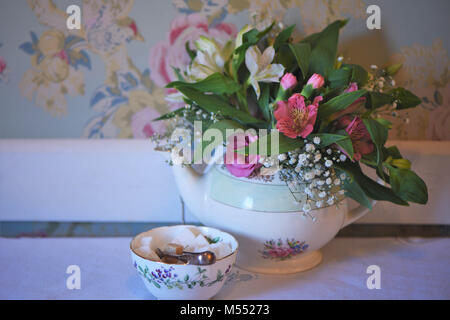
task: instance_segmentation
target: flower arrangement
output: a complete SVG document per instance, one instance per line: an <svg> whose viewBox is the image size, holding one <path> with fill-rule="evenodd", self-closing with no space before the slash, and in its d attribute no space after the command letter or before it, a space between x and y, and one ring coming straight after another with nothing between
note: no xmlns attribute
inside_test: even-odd
<svg viewBox="0 0 450 320"><path fill-rule="evenodd" d="M168 100L182 102L184 106L154 120L171 120L173 130L168 135L156 137L157 148L172 151L172 162L192 162L191 150L194 145L194 164L198 150L210 160L212 153L221 156L225 153L220 147L226 146L225 167L235 177L277 176L287 183L294 196L300 194L303 212L338 203L345 195L370 208L372 199L388 201L401 205L407 205L411 202L424 204L428 201L427 187L421 178L411 170L411 163L403 157L396 146L385 146L391 124L384 116L400 114L402 110L416 107L422 101L407 89L396 87L393 77L402 65L393 65L381 68L372 65L369 72L359 65L345 63L337 50L339 31L348 22L339 20L330 24L322 31L295 42L291 38L295 25L284 28L274 23L262 30L246 26L238 32L236 38L224 43L202 36L195 43L195 50L186 45L191 61L187 70L173 69L179 79L166 85L171 91ZM361 164L373 169L383 184L374 181L362 171Z"/></svg>

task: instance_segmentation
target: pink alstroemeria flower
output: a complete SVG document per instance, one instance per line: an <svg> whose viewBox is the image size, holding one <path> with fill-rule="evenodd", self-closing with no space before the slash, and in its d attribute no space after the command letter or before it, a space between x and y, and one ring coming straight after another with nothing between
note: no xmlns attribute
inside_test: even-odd
<svg viewBox="0 0 450 320"><path fill-rule="evenodd" d="M324 78L322 75L316 73L311 76L307 83L307 85L313 85L311 86L315 89L321 88L324 84L325 83Z"/></svg>
<svg viewBox="0 0 450 320"><path fill-rule="evenodd" d="M281 82L282 89L286 91L293 88L297 85L297 78L291 73L287 73L282 77Z"/></svg>
<svg viewBox="0 0 450 320"><path fill-rule="evenodd" d="M317 96L311 105L306 106L304 97L300 94L296 93L289 98L288 101L279 101L277 104L277 108L274 113L274 115L277 121L276 128L290 138L296 138L300 136L305 139L313 130L317 116L318 104L323 99L322 96Z"/></svg>
<svg viewBox="0 0 450 320"><path fill-rule="evenodd" d="M258 155L245 155L234 152L246 146L258 139L258 137L247 133L236 133L228 138L229 142L227 146L226 154L225 159L225 163L226 167L231 174L237 177L247 177L251 175L253 171L261 167Z"/></svg>
<svg viewBox="0 0 450 320"><path fill-rule="evenodd" d="M363 155L369 154L374 151L374 146L369 133L363 121L358 117L353 118L349 114L338 119L338 128L345 128L345 130L349 135L352 142L353 147L354 151L353 161L360 161ZM348 155L345 151L341 149L345 153Z"/></svg>

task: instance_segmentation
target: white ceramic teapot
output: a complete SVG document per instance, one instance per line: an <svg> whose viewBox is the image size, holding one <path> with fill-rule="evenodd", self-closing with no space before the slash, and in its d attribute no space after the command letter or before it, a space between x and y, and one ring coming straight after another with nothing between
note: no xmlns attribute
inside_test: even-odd
<svg viewBox="0 0 450 320"><path fill-rule="evenodd" d="M237 266L250 271L263 273L282 274L299 272L312 268L321 262L322 256L319 249L333 239L340 229L350 224L368 212L367 208L360 206L352 210L348 209L347 199L345 198L337 204L311 211L314 220L304 215L285 182L279 181L267 181L245 178L238 178L232 175L220 165L215 165L205 175L200 175L189 166L173 165L174 176L181 195L187 206L203 225L219 228L231 233L238 239L239 247Z"/></svg>

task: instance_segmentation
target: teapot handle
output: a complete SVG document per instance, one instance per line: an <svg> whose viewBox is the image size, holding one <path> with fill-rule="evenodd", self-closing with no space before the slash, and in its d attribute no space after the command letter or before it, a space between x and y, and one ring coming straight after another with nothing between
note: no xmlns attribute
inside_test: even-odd
<svg viewBox="0 0 450 320"><path fill-rule="evenodd" d="M354 222L363 216L368 212L370 211L370 209L360 204L358 207L348 211L346 214L344 222L341 228L341 229L345 227ZM377 200L371 200L371 205L372 207L376 204Z"/></svg>
<svg viewBox="0 0 450 320"><path fill-rule="evenodd" d="M344 222L341 228L341 229L345 227L354 222L363 216L368 212L370 211L370 209L360 204L358 207L348 211L346 214ZM377 202L376 200L371 200L371 204L372 208L374 207ZM383 185L385 184L383 180L379 178L378 177L377 182Z"/></svg>

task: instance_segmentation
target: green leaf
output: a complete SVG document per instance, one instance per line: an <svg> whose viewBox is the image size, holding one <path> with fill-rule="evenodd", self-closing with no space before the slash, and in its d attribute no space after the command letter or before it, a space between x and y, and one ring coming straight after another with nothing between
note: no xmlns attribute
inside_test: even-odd
<svg viewBox="0 0 450 320"><path fill-rule="evenodd" d="M276 51L285 43L288 42L289 38L290 38L293 31L295 27L295 24L286 28L280 32L276 38L273 46Z"/></svg>
<svg viewBox="0 0 450 320"><path fill-rule="evenodd" d="M391 189L381 185L368 177L363 173L358 163L356 162L347 161L334 165L342 170L353 179L369 198L376 200L383 201L389 201L401 205L408 205L408 202L404 201L398 196Z"/></svg>
<svg viewBox="0 0 450 320"><path fill-rule="evenodd" d="M353 82L357 82L359 88L361 88L367 83L368 79L368 73L364 68L359 65L353 64L349 64L345 66L349 67L352 71L351 80L349 81Z"/></svg>
<svg viewBox="0 0 450 320"><path fill-rule="evenodd" d="M345 109L355 101L366 93L366 90L362 89L364 90L359 90L347 93L342 94L334 98L319 106L318 112L318 116L322 119L327 118L334 113Z"/></svg>
<svg viewBox="0 0 450 320"><path fill-rule="evenodd" d="M388 137L388 129L376 121L371 118L363 118L363 122L367 129L370 135L373 142L377 149L377 163L380 168L384 159L383 156L383 148L386 141Z"/></svg>
<svg viewBox="0 0 450 320"><path fill-rule="evenodd" d="M195 59L195 58L197 54L197 52L193 50L191 50L189 46L189 42L188 40L185 44L185 47L186 51L188 54L191 60Z"/></svg>
<svg viewBox="0 0 450 320"><path fill-rule="evenodd" d="M172 66L172 68L179 81L185 81L185 80L182 75L180 69Z"/></svg>
<svg viewBox="0 0 450 320"><path fill-rule="evenodd" d="M385 128L390 129L392 128L392 122L389 121L383 118L375 118L375 122L376 121L385 127Z"/></svg>
<svg viewBox="0 0 450 320"><path fill-rule="evenodd" d="M316 73L320 74L324 76L333 68L337 52L339 32L343 22L338 20L332 23L325 28L318 36L313 39L311 47L312 48L310 61L310 65L309 69L310 73Z"/></svg>
<svg viewBox="0 0 450 320"><path fill-rule="evenodd" d="M242 35L242 45L235 49L233 53L232 64L233 76L236 80L237 78L238 71L245 58L245 53L250 46L255 45L268 33L270 32L273 27L275 23L273 23L264 30L260 32L256 29L252 29Z"/></svg>
<svg viewBox="0 0 450 320"><path fill-rule="evenodd" d="M412 171L408 169L402 169L396 168L392 166L388 166L390 177L391 186L395 193L401 198L406 201L422 204L426 204L428 200L428 194L427 187L425 183L417 174Z"/></svg>
<svg viewBox="0 0 450 320"><path fill-rule="evenodd" d="M160 116L160 117L157 118L152 120L153 121L157 121L169 119L174 117L178 115L182 115L182 114L185 109L185 107L181 107L173 111Z"/></svg>
<svg viewBox="0 0 450 320"><path fill-rule="evenodd" d="M383 93L377 92L368 92L368 100L366 104L366 107L368 107L372 110L374 110L381 107L392 103L393 99L391 95Z"/></svg>
<svg viewBox="0 0 450 320"><path fill-rule="evenodd" d="M166 88L174 88L178 89L181 87L186 87L193 88L201 92L212 92L218 94L232 94L240 89L240 85L233 80L220 73L215 73L200 81L192 83L188 82L180 81L173 81L166 85Z"/></svg>
<svg viewBox="0 0 450 320"><path fill-rule="evenodd" d="M345 179L343 182L343 187L345 191L345 195L350 198L356 201L362 205L370 209L371 210L372 209L372 205L370 200L364 192L363 190L358 184L354 178L353 175L349 174L347 171L336 168L336 171L339 176L342 173L349 175L349 179Z"/></svg>
<svg viewBox="0 0 450 320"><path fill-rule="evenodd" d="M383 149L383 153L387 156L391 156L394 159L402 159L403 157L400 152L398 148L395 146L391 146L391 147Z"/></svg>
<svg viewBox="0 0 450 320"><path fill-rule="evenodd" d="M302 43L310 43L312 47L316 45L319 38L323 31L317 33L315 33L308 36L301 40ZM342 28L347 24L348 20L349 19L344 19L346 20L339 20L339 28Z"/></svg>
<svg viewBox="0 0 450 320"><path fill-rule="evenodd" d="M352 71L350 68L344 67L340 69L334 69L329 72L328 79L330 86L331 89L339 88L347 86L349 84Z"/></svg>
<svg viewBox="0 0 450 320"><path fill-rule="evenodd" d="M313 141L315 137L319 137L321 142L319 144L321 148L328 146L341 140L348 139L348 135L332 134L324 133L320 133L322 134L310 134L307 138L308 140Z"/></svg>
<svg viewBox="0 0 450 320"><path fill-rule="evenodd" d="M273 151L271 147L272 143L272 137L275 136L270 133L266 134L268 135L260 136L259 139L249 144L249 146L245 148L239 149L236 152L240 154L249 154L249 150L257 150L256 154L261 155L263 150L260 149L260 145L266 146L266 154L264 155L270 156L279 154L294 150L295 149L301 147L304 143L303 139L292 139L287 137L283 134L279 132L278 151L277 153L275 149Z"/></svg>
<svg viewBox="0 0 450 320"><path fill-rule="evenodd" d="M198 91L193 88L187 87L181 87L177 89L184 95L195 102L202 108L207 111L215 114L219 114L223 116L227 116L239 121L245 124L260 124L263 122L259 119L255 118L249 114L240 110L238 110L232 106L226 101L220 97L216 95L212 94L205 94Z"/></svg>
<svg viewBox="0 0 450 320"><path fill-rule="evenodd" d="M387 67L385 69L386 74L392 76L396 74L401 68L402 67L402 63L398 63Z"/></svg>
<svg viewBox="0 0 450 320"><path fill-rule="evenodd" d="M298 43L294 44L289 44L289 48L290 48L295 58L304 78L306 79L308 72L311 54L311 48L309 44L307 43Z"/></svg>
<svg viewBox="0 0 450 320"><path fill-rule="evenodd" d="M351 159L353 159L354 153L353 145L351 140L348 136L347 139L340 140L335 143L342 148L347 154Z"/></svg>
<svg viewBox="0 0 450 320"><path fill-rule="evenodd" d="M267 83L262 83L260 84L261 88L261 95L258 101L258 105L262 113L265 120L269 122L271 121L271 112L269 103L270 93L270 85Z"/></svg>
<svg viewBox="0 0 450 320"><path fill-rule="evenodd" d="M413 108L420 104L423 101L411 92L401 87L399 87L389 91L389 93L393 98L393 99L397 101L397 109L400 110L409 108Z"/></svg>

